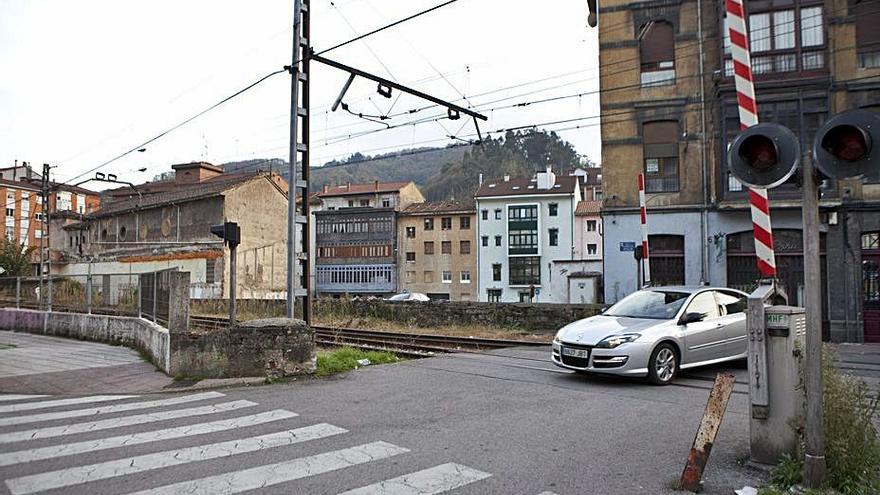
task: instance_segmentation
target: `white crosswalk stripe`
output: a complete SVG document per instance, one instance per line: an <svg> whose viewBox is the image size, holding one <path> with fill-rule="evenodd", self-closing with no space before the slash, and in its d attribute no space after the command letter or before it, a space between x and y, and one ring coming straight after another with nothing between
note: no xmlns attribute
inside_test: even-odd
<svg viewBox="0 0 880 495"><path fill-rule="evenodd" d="M243 400L214 405L122 417L91 422L77 423L66 425L36 429L17 431L0 435L0 444L30 440L56 437L61 436L110 429L180 418L218 413L256 406L254 402Z"/></svg>
<svg viewBox="0 0 880 495"><path fill-rule="evenodd" d="M0 402L14 401L30 399L43 398L48 397L45 395L33 395L11 394L0 394Z"/></svg>
<svg viewBox="0 0 880 495"><path fill-rule="evenodd" d="M14 417L8 417L0 418L0 426L7 426L30 423L50 421L54 420L114 413L143 409L163 407L204 400L224 397L224 394L217 392L207 392L197 394L159 400L110 405L94 408L38 414Z"/></svg>
<svg viewBox="0 0 880 495"><path fill-rule="evenodd" d="M327 424L319 424L307 427L248 438L144 455L101 463L54 471L7 480L6 484L13 495L22 495L104 479L173 466L286 446L344 433L347 430Z"/></svg>
<svg viewBox="0 0 880 495"><path fill-rule="evenodd" d="M459 464L447 463L435 467L401 476L345 492L339 495L427 495L443 493L486 478L492 475Z"/></svg>
<svg viewBox="0 0 880 495"><path fill-rule="evenodd" d="M138 492L131 495L176 495L182 493L194 495L234 494L296 480L353 466L388 458L408 452L410 450L385 442L379 441L357 446L277 463L169 485Z"/></svg>
<svg viewBox="0 0 880 495"><path fill-rule="evenodd" d="M127 399L138 397L133 395L103 395L101 396L94 396L63 399L48 401L43 401L14 404L0 405L0 414L20 412L47 408L81 404L103 402Z"/></svg>
<svg viewBox="0 0 880 495"><path fill-rule="evenodd" d="M87 453L154 442L199 435L203 435L253 426L296 417L296 413L283 410L274 410L257 414L210 422L183 426L73 443L55 445L33 449L16 451L0 454L0 467L23 463Z"/></svg>
<svg viewBox="0 0 880 495"><path fill-rule="evenodd" d="M18 395L2 406L32 406L43 404L61 409L37 414L30 413L43 407L7 409L11 414L0 418L0 477L11 495L27 495L49 491L77 494L141 490L134 495L219 494L239 493L287 483L295 484L285 491L297 493L296 481L360 465L367 465L407 453L409 449L376 439L369 439L366 443L346 441L347 429L326 423L289 425L299 414L282 408L221 419L208 418L149 429L150 423L232 412L259 406L255 402L244 400L219 402L225 395L218 392L205 392L166 398L81 407L86 404L125 399L133 396L98 396L75 398L56 398ZM389 478L362 476L364 486L346 491L341 495L421 495L447 493L488 478L491 474L462 464L448 462L431 467L416 466L411 473ZM65 441L63 437L95 432L85 440ZM239 456L248 467L220 461ZM30 424L27 430L8 431L11 427ZM124 427L129 429L122 434L107 431ZM31 423L57 422L40 428ZM30 441L44 440L28 449ZM311 441L311 446L291 447ZM209 401L202 405L189 405L199 401ZM33 402L12 403L15 399ZM339 488L331 484L326 491ZM392 465L384 463L383 472ZM330 444L330 437L340 437Z"/></svg>

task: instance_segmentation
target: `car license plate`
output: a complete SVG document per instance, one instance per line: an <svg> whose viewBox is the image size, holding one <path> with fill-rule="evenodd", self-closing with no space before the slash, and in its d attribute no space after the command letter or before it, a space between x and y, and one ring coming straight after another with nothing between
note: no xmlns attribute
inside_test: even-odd
<svg viewBox="0 0 880 495"><path fill-rule="evenodd" d="M589 350L564 347L562 347L562 354L566 356L574 357L579 358L589 358Z"/></svg>

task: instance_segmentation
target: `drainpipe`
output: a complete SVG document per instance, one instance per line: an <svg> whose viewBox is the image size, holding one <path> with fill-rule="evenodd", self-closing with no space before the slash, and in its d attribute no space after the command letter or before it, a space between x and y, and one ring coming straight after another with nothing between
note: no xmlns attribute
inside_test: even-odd
<svg viewBox="0 0 880 495"><path fill-rule="evenodd" d="M701 218L700 224L701 230L701 283L708 283L709 262L708 257L708 209L709 205L708 176L708 168L706 148L706 130L705 91L704 68L704 46L702 4L702 0L697 0L698 31L699 61L700 101L701 127L701 179L703 191L703 203L700 210Z"/></svg>

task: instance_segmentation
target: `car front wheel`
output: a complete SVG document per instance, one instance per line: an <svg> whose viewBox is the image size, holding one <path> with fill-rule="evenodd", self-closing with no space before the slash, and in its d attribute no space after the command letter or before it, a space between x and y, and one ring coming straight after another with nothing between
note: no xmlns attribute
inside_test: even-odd
<svg viewBox="0 0 880 495"><path fill-rule="evenodd" d="M678 357L672 345L667 343L662 343L653 352L650 359L648 369L648 381L654 384L661 385L667 385L673 380L678 370Z"/></svg>

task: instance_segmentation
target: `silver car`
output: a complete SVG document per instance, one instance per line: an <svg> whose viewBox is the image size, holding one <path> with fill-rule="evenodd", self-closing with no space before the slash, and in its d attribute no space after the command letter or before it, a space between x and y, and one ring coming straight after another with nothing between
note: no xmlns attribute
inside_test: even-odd
<svg viewBox="0 0 880 495"><path fill-rule="evenodd" d="M631 294L609 308L602 314L571 323L559 330L552 343L552 361L559 366L583 372L612 374L647 378L652 383L664 385L671 382L679 370L721 362L747 358L746 316L747 294L734 289L705 287L659 287L641 290Z"/></svg>

